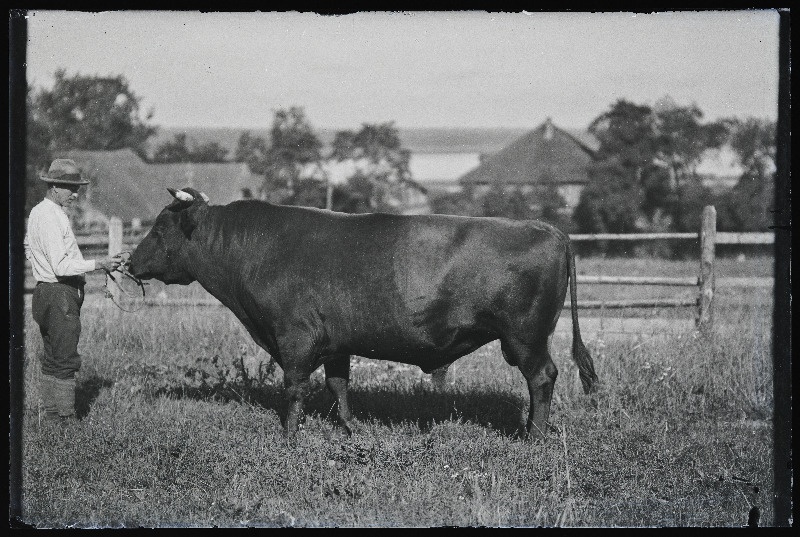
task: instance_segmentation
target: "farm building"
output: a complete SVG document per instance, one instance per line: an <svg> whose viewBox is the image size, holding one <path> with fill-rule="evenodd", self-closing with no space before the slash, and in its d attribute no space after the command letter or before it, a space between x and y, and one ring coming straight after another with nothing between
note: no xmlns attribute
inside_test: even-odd
<svg viewBox="0 0 800 537"><path fill-rule="evenodd" d="M592 161L598 144L587 132L568 131L558 127L548 118L543 124L522 136L498 152L483 159L479 166L460 177L459 184L476 198L481 197L494 187L517 189L526 194L541 186L552 186L556 188L570 211L577 205L581 190L589 182L588 167Z"/></svg>
<svg viewBox="0 0 800 537"><path fill-rule="evenodd" d="M206 193L213 204L226 204L241 197L244 189L254 190L260 186L262 179L249 171L244 163L197 163L151 164L144 161L130 149L112 151L71 150L60 155L74 160L89 181L85 193L79 200L79 205L84 213L85 224L99 223L111 216L118 216L125 224L137 220L145 222L154 219L169 201L167 187L180 188L190 186Z"/></svg>

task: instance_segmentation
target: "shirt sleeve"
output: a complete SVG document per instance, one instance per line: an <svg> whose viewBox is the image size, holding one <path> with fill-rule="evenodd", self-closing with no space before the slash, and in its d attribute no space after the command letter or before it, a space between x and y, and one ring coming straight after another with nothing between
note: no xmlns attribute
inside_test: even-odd
<svg viewBox="0 0 800 537"><path fill-rule="evenodd" d="M63 226L53 214L46 214L35 223L39 227L37 235L41 243L41 248L54 273L57 277L76 276L95 270L96 264L94 260L87 261L81 258L76 258L69 255L63 239Z"/></svg>
<svg viewBox="0 0 800 537"><path fill-rule="evenodd" d="M25 258L30 261L32 258L32 253L29 238L27 233L26 233L23 241Z"/></svg>

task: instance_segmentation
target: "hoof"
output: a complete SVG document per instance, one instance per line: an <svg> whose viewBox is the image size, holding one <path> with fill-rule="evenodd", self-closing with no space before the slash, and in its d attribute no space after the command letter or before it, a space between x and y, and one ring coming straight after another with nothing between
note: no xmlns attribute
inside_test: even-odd
<svg viewBox="0 0 800 537"><path fill-rule="evenodd" d="M326 440L331 441L341 441L348 440L352 435L349 430L339 426L334 426L329 430L325 430L325 434Z"/></svg>

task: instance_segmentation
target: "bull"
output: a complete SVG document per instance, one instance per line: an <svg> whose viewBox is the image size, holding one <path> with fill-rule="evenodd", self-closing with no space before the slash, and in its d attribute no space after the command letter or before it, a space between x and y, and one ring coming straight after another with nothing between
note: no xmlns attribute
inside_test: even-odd
<svg viewBox="0 0 800 537"><path fill-rule="evenodd" d="M288 438L295 437L313 371L324 365L326 385L338 403L338 423L349 436L353 419L347 397L351 355L416 365L427 373L444 370L448 364L499 338L504 359L522 372L529 390L529 408L524 437L543 438L558 372L549 352L549 342L562 309L569 284L573 331L572 351L584 392L591 393L597 381L593 361L581 338L577 316L575 262L568 236L544 222L442 215L345 214L310 208L274 205L261 200L239 200L223 206L208 205L208 196L192 188L168 189L174 199L163 209L130 258L128 270L138 278L185 285L196 281L236 315L256 343L273 357L283 370L287 405L285 431Z"/></svg>

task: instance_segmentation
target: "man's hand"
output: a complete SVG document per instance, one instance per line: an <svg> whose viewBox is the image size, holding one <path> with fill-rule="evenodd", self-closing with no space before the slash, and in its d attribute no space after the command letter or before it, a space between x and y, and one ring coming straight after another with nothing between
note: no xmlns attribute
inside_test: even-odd
<svg viewBox="0 0 800 537"><path fill-rule="evenodd" d="M121 260L120 253L116 255L103 258L96 260L96 264L97 268L100 268L107 272L111 272L118 268L121 264Z"/></svg>
<svg viewBox="0 0 800 537"><path fill-rule="evenodd" d="M130 251L123 251L118 254L114 257L118 257L120 260L121 265L126 266L129 262L131 255L132 255Z"/></svg>

